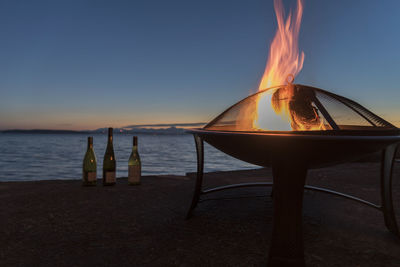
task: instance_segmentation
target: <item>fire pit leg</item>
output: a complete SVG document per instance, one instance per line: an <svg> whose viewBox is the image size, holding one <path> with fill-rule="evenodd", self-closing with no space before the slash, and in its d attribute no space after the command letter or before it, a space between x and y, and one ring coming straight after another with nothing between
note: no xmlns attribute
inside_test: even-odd
<svg viewBox="0 0 400 267"><path fill-rule="evenodd" d="M287 158L272 165L274 182L273 189L273 227L270 251L269 254L268 266L305 266L302 227L302 209L304 185L307 174L307 165Z"/></svg>
<svg viewBox="0 0 400 267"><path fill-rule="evenodd" d="M197 173L195 189L193 195L193 197L192 202L187 214L186 219L189 219L192 215L193 210L195 209L199 201L202 190L203 171L204 165L204 144L203 140L200 136L195 134L194 137L196 146L197 158Z"/></svg>
<svg viewBox="0 0 400 267"><path fill-rule="evenodd" d="M399 148L398 143L387 147L382 153L381 172L381 192L382 206L382 210L384 214L384 220L387 227L389 231L400 237L400 234L395 215L393 207L392 192L392 182L393 166L395 161L395 157L396 153Z"/></svg>

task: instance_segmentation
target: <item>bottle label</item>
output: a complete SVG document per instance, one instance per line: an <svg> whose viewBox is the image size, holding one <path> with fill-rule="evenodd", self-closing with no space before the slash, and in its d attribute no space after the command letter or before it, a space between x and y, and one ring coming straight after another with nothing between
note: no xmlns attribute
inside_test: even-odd
<svg viewBox="0 0 400 267"><path fill-rule="evenodd" d="M133 166L128 166L128 182L131 184L138 184L140 183L141 173L141 166L139 165L135 165Z"/></svg>
<svg viewBox="0 0 400 267"><path fill-rule="evenodd" d="M90 182L96 181L96 175L97 177L96 172L88 172L87 177L87 181Z"/></svg>
<svg viewBox="0 0 400 267"><path fill-rule="evenodd" d="M108 183L115 183L116 181L116 175L115 171L111 171L113 172L106 172L105 175L105 182Z"/></svg>

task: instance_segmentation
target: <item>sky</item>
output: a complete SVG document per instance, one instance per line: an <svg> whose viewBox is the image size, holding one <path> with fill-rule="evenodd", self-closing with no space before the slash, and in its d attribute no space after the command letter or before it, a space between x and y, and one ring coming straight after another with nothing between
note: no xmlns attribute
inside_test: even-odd
<svg viewBox="0 0 400 267"><path fill-rule="evenodd" d="M265 68L269 47L276 30L276 20L272 0L204 0L200 1L186 0L107 1L97 0L38 0L32 1L0 0L0 129L94 129L102 127L119 127L135 124L207 122L234 103L256 91ZM299 47L305 54L304 67L294 82L318 87L351 98L400 128L400 1L352 0L331 1L327 0L304 0L304 11L300 34ZM283 0L287 11L297 3L292 0Z"/></svg>

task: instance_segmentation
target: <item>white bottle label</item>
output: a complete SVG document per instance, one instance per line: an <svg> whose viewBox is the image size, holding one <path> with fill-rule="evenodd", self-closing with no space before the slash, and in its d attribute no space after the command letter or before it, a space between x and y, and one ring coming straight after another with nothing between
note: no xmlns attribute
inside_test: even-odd
<svg viewBox="0 0 400 267"><path fill-rule="evenodd" d="M105 179L106 183L115 183L116 181L116 173L114 172L106 172L105 175Z"/></svg>
<svg viewBox="0 0 400 267"><path fill-rule="evenodd" d="M131 184L138 184L140 183L141 173L141 166L139 165L135 165L133 166L128 166L128 182Z"/></svg>
<svg viewBox="0 0 400 267"><path fill-rule="evenodd" d="M97 176L96 173L97 172L88 172L87 181L90 182L96 181Z"/></svg>

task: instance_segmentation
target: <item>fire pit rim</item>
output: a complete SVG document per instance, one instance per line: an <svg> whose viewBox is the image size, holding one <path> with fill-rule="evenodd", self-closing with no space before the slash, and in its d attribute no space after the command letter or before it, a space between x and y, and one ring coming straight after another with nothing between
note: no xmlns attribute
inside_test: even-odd
<svg viewBox="0 0 400 267"><path fill-rule="evenodd" d="M261 136L280 137L284 138L305 139L336 140L340 139L355 140L365 139L372 140L379 140L386 139L391 140L396 139L400 141L400 129L396 128L387 130L370 130L366 131L358 130L339 130L317 131L228 131L210 130L202 128L191 128L186 130L186 132L194 134L207 135L234 135L241 136L239 135L248 136L248 135L255 136Z"/></svg>

